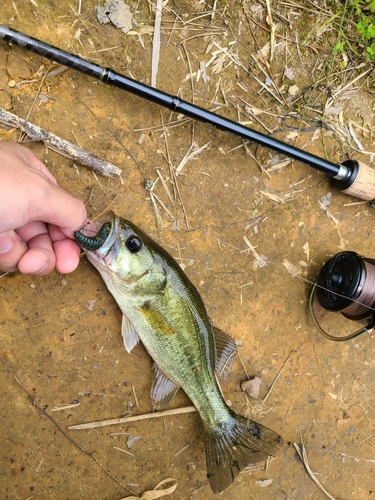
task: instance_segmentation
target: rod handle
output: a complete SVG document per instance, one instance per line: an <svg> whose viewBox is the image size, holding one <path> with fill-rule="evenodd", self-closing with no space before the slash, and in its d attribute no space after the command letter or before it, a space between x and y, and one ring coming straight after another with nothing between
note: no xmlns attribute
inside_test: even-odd
<svg viewBox="0 0 375 500"><path fill-rule="evenodd" d="M375 199L375 169L360 161L354 160L347 160L342 164L350 169L351 173L350 177L343 182L342 180L333 180L335 186L344 193L367 201L371 201Z"/></svg>

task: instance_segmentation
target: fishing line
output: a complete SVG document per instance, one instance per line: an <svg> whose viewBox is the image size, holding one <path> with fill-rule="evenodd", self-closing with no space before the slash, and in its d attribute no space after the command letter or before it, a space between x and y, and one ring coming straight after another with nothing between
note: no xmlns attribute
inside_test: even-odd
<svg viewBox="0 0 375 500"><path fill-rule="evenodd" d="M373 276L370 283L367 283L365 293L366 302L362 302L363 298L360 299L353 297L349 300L354 303L364 307L368 310L375 312L375 268L374 266ZM320 284L315 280L306 278L297 273L292 273L284 266L275 262L267 257L264 258L267 265L269 263L275 267L280 269L284 272L286 272L293 277L296 277L314 287L327 292L331 292L330 288ZM204 234L222 244L242 253L250 253L251 249L247 248L243 250L229 243L214 235L205 232ZM334 295L343 299L348 300L348 295L342 294L338 291L334 291ZM372 305L368 305L368 297L371 292L369 290L373 290L374 301ZM365 260L374 262L375 267L375 260L369 259ZM357 255L355 252L346 252L351 253ZM354 319L360 319L359 317ZM275 208L274 206L271 210Z"/></svg>
<svg viewBox="0 0 375 500"><path fill-rule="evenodd" d="M354 252L342 252L331 259L325 264L316 280L309 279L290 271L285 267L265 257L265 264L269 263L275 267L281 269L294 277L296 277L312 286L309 301L309 310L315 325L323 336L332 341L345 341L356 337L361 334L370 331L375 325L375 260L361 257ZM320 324L314 310L314 301L317 289L332 295L336 299L340 298L345 303L343 308L341 303L337 308L332 308L326 307L319 302L322 308L328 310L341 312L343 316L351 320L360 320L365 318L371 314L372 320L368 319L367 325L351 334L346 336L335 336L328 334ZM346 289L342 294L336 286L333 295L332 293L332 287L322 285L318 278L326 273L325 266L329 266L333 259L343 259L342 254L346 258L352 259L352 267L354 262L357 266L356 272L357 274L356 279L357 283L346 282L346 285L354 285ZM214 235L205 233L206 235L227 246L242 253L247 252L249 255L251 248L241 250L233 245L222 240ZM367 272L368 265L374 266ZM351 306L346 310L346 306Z"/></svg>
<svg viewBox="0 0 375 500"><path fill-rule="evenodd" d="M372 329L375 325L375 260L361 257L354 252L345 251L338 254L333 257L324 265L315 281L307 279L296 273L290 273L286 268L267 259L272 265L285 271L312 285L309 301L309 310L313 320L322 335L332 341L345 341L350 340ZM315 308L316 300L325 311L339 312L346 318L350 320L362 320L367 318L367 324L361 328L346 336L340 336L330 335L321 325L316 315ZM321 284L326 281L327 287Z"/></svg>
<svg viewBox="0 0 375 500"><path fill-rule="evenodd" d="M271 264L276 267L286 272L293 277L296 277L315 287L324 291L330 292L330 289L322 285L319 285L316 280L309 279L302 276L296 273L292 273L283 266L274 262L267 258L266 262ZM355 299L350 300L355 303L359 306L363 306L370 310L375 312L375 307L370 306L363 302L359 300ZM344 299L348 299L347 295L345 295L335 292L335 296L340 297ZM375 280L373 284L374 288L374 297L375 295Z"/></svg>

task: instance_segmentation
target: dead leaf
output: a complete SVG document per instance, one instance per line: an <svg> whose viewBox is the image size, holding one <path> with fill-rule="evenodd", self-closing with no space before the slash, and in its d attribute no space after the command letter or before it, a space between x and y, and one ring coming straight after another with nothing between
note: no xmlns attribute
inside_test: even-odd
<svg viewBox="0 0 375 500"><path fill-rule="evenodd" d="M288 133L285 139L286 141L291 140L293 140L298 137L298 131L296 130L292 130L292 131Z"/></svg>
<svg viewBox="0 0 375 500"><path fill-rule="evenodd" d="M285 68L284 74L286 78L290 79L288 80L293 80L294 78L294 69L292 68Z"/></svg>
<svg viewBox="0 0 375 500"><path fill-rule="evenodd" d="M177 480L173 478L167 478L156 485L153 490L144 492L141 497L135 496L124 497L120 500L153 500L168 495L172 494L175 490L177 486ZM165 484L170 482L175 482L175 484L168 488L161 490L158 489Z"/></svg>
<svg viewBox="0 0 375 500"><path fill-rule="evenodd" d="M260 486L261 487L265 487L269 485L273 482L273 479L269 479L265 480L260 480L256 481L256 485Z"/></svg>
<svg viewBox="0 0 375 500"><path fill-rule="evenodd" d="M92 311L94 307L97 300L95 299L91 300L88 300L88 305L84 307L86 307L89 311Z"/></svg>
<svg viewBox="0 0 375 500"><path fill-rule="evenodd" d="M289 89L288 91L289 95L294 96L297 94L299 89L298 86L294 85L292 85Z"/></svg>
<svg viewBox="0 0 375 500"><path fill-rule="evenodd" d="M294 276L296 276L300 274L300 269L296 266L291 263L286 259L284 259L283 264L287 271Z"/></svg>

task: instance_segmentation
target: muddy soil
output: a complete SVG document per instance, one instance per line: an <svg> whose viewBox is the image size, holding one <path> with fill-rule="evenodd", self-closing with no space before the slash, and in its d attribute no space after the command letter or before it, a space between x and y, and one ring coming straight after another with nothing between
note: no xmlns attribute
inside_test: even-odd
<svg viewBox="0 0 375 500"><path fill-rule="evenodd" d="M285 158L206 125L190 120L72 70L44 79L53 63L19 47L0 42L0 106L122 168L122 176L102 177L40 144L22 138L50 169L61 186L84 201L92 218L109 208L134 222L159 241L176 258L200 292L213 323L230 334L238 341L239 356L221 389L234 409L278 431L287 443L272 461L245 470L220 497L224 499L323 499L327 497L310 478L292 443L304 443L310 467L321 484L337 499L368 499L375 495L374 338L371 332L347 342L335 343L325 339L314 325L308 309L309 291L324 262L341 250L351 250L374 259L374 207L337 191L325 174L297 162L279 165ZM83 431L66 431L69 425L151 412L152 361L141 344L130 355L125 352L120 333L122 315L96 271L83 256L79 268L69 276L54 272L42 279L16 273L0 278L1 307L0 418L1 426L0 481L1 499L118 499L149 490L166 477L177 479L177 488L168 499L214 500L206 475L203 434L199 417L193 413ZM347 132L350 120L365 151L372 152L374 89L370 72L351 85L354 78L371 67L335 66L328 76L326 63L332 61L333 32L311 37L327 19L318 8L317 13L273 1L277 38L271 69L277 90L259 67L267 68L258 51L269 42L265 2L214 2L216 11L212 13L212 2L187 1L169 1L163 10L158 88L247 125L337 163L352 156L370 164L374 156L359 152L357 142ZM112 24L99 24L93 0L83 0L81 13L77 14L78 2L43 0L6 0L0 14L0 22L148 84L151 76L153 11L147 2L129 2L134 19L132 31L126 35ZM241 382L255 376L261 379L259 397L251 397L241 389ZM334 100L325 127L321 127L322 108L333 94L348 83L346 91ZM356 321L337 326L341 314L335 313L330 332L358 329ZM17 141L21 136L18 130L0 128L0 139ZM179 193L174 193L169 175L187 159L177 178ZM192 404L181 390L170 407L177 408ZM171 194L170 198L158 174L163 178ZM158 179L151 192L147 188Z"/></svg>

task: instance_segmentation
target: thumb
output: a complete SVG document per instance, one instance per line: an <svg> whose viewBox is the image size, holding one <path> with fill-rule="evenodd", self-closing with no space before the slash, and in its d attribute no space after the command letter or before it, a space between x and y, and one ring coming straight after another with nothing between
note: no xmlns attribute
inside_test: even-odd
<svg viewBox="0 0 375 500"><path fill-rule="evenodd" d="M27 246L15 232L13 230L0 234L0 270L7 272L12 272L17 270L17 266L20 259L25 254L27 250Z"/></svg>

